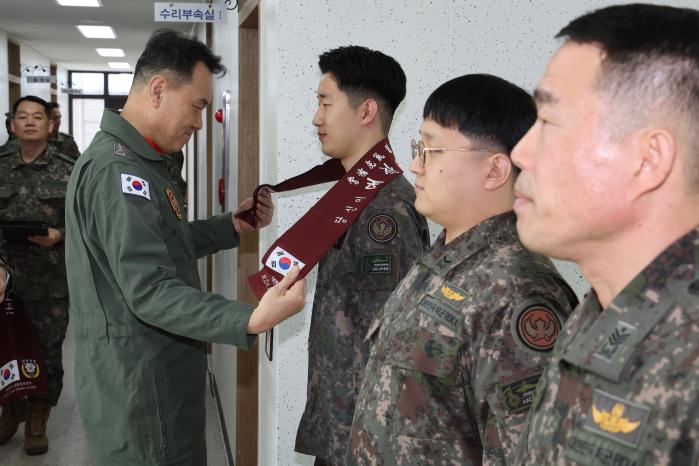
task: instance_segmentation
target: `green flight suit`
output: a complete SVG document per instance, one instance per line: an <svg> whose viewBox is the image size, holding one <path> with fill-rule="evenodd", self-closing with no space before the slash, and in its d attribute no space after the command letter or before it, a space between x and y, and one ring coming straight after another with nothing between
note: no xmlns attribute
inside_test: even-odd
<svg viewBox="0 0 699 466"><path fill-rule="evenodd" d="M182 194L169 176L165 161L127 121L111 111L104 111L99 131L90 146L77 161L69 183L66 201L66 259L71 300L70 312L76 335L76 399L95 461L98 466L125 465L202 465L206 464L205 441L205 385L206 353L203 341L227 343L247 349L254 343L254 336L246 334L247 323L253 310L252 306L228 300L218 295L201 291L196 259L220 250L236 246L239 242L228 213L203 221L187 222Z"/></svg>

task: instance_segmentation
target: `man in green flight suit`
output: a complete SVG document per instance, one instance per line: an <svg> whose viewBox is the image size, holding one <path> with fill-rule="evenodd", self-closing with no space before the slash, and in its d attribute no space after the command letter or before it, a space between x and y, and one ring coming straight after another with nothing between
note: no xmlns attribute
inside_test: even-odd
<svg viewBox="0 0 699 466"><path fill-rule="evenodd" d="M154 32L136 66L133 84L121 116L105 110L99 132L77 162L69 184L66 206L68 280L71 294L71 313L76 335L76 399L96 465L205 465L206 461L204 404L206 357L204 341L233 344L246 349L253 345L257 333L263 332L303 308L306 281L295 282L299 271L296 267L278 285L268 291L256 308L201 291L196 259L239 244L239 235L254 228L227 213L202 221L187 222L182 197L169 175L163 154L176 153L202 124L201 112L210 104L213 74L225 73L220 57L215 55L201 42L167 29ZM271 221L272 204L267 194L257 208L258 223L263 226ZM240 207L251 208L251 198Z"/></svg>

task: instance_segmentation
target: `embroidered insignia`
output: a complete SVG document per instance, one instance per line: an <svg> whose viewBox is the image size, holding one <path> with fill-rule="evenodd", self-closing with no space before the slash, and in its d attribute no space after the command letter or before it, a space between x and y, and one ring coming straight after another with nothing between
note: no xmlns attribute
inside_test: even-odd
<svg viewBox="0 0 699 466"><path fill-rule="evenodd" d="M452 301L460 302L464 300L466 293L462 290L456 291L456 287L448 284L441 287L441 292L444 297Z"/></svg>
<svg viewBox="0 0 699 466"><path fill-rule="evenodd" d="M122 193L130 194L146 198L150 201L149 183L145 180L136 176L122 173L121 176Z"/></svg>
<svg viewBox="0 0 699 466"><path fill-rule="evenodd" d="M11 360L0 368L0 389L20 380L20 376L18 367L17 360Z"/></svg>
<svg viewBox="0 0 699 466"><path fill-rule="evenodd" d="M277 246L268 257L265 263L266 266L275 271L285 276L286 276L292 267L296 264L302 270L305 264L279 246Z"/></svg>
<svg viewBox="0 0 699 466"><path fill-rule="evenodd" d="M39 376L39 372L40 372L38 363L32 359L27 359L22 361L21 365L21 369L22 373L26 378L33 379Z"/></svg>
<svg viewBox="0 0 699 466"><path fill-rule="evenodd" d="M165 191L169 202L175 214L180 221L183 217L182 211L175 195L171 188L167 187Z"/></svg>
<svg viewBox="0 0 699 466"><path fill-rule="evenodd" d="M542 373L538 373L512 382L507 384L500 385L500 390L504 401L505 407L510 414L516 413L527 409L532 405L536 387Z"/></svg>
<svg viewBox="0 0 699 466"><path fill-rule="evenodd" d="M524 309L517 317L515 323L515 333L519 340L528 348L535 351L543 352L547 352L551 351L555 343L561 328L561 322L555 313L551 310L538 304Z"/></svg>
<svg viewBox="0 0 699 466"><path fill-rule="evenodd" d="M361 273L370 274L390 274L392 270L392 256L389 254L371 254L362 256L361 261Z"/></svg>
<svg viewBox="0 0 699 466"><path fill-rule="evenodd" d="M641 434L641 427L645 422L650 411L648 407L622 399L595 388L589 412L583 428L595 433L633 447L637 447Z"/></svg>
<svg viewBox="0 0 699 466"><path fill-rule="evenodd" d="M381 243L385 243L391 241L395 236L397 232L397 224L395 220L392 216L384 214L375 215L370 221L368 228L370 237L375 241Z"/></svg>
<svg viewBox="0 0 699 466"><path fill-rule="evenodd" d="M630 336L634 334L637 329L637 327L631 324L619 320L606 339L603 346L599 350L594 353L594 355L609 362L610 362L619 349L623 347L624 344Z"/></svg>
<svg viewBox="0 0 699 466"><path fill-rule="evenodd" d="M126 157L126 153L124 148L121 143L114 142L114 154L122 157Z"/></svg>
<svg viewBox="0 0 699 466"><path fill-rule="evenodd" d="M440 322L442 324L451 330L456 332L461 322L461 317L457 310L450 305L431 295L426 295L420 302L418 305L418 310Z"/></svg>

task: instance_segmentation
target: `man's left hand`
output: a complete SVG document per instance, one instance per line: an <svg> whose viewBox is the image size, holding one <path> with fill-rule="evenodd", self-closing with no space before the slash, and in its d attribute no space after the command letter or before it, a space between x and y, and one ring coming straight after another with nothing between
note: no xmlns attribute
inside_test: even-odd
<svg viewBox="0 0 699 466"><path fill-rule="evenodd" d="M235 229L238 234L249 231L253 231L264 227L270 224L272 219L274 208L270 192L262 189L258 197L258 202L256 208L257 225L254 226L232 215L232 221ZM253 205L253 198L251 197L241 203L237 212L236 213L242 212L250 209Z"/></svg>
<svg viewBox="0 0 699 466"><path fill-rule="evenodd" d="M48 236L29 236L27 239L31 242L39 245L45 247L51 247L61 241L62 236L59 230L52 228L48 228Z"/></svg>

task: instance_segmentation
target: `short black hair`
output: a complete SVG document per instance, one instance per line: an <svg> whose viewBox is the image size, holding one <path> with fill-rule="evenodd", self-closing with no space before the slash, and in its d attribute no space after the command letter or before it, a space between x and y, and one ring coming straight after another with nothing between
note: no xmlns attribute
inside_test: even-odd
<svg viewBox="0 0 699 466"><path fill-rule="evenodd" d="M393 58L381 52L360 46L353 45L341 47L327 51L320 55L318 64L323 74L329 73L336 80L339 89L347 95L351 105L355 107L367 99L373 99L377 101L382 129L384 133L388 133L395 111L406 95L406 75L398 62Z"/></svg>
<svg viewBox="0 0 699 466"><path fill-rule="evenodd" d="M149 39L143 52L137 61L134 73L134 82L147 82L152 76L162 73L167 73L178 83L186 83L191 81L194 68L201 61L209 70L213 74L219 77L225 75L226 69L222 62L222 57L214 54L205 44L195 38L170 29L159 29L154 32Z"/></svg>
<svg viewBox="0 0 699 466"><path fill-rule="evenodd" d="M12 114L14 119L17 112L17 110L20 104L25 101L28 101L36 103L42 106L47 117L50 118L50 111L48 102L41 98L33 95L28 95L19 98L14 102Z"/></svg>
<svg viewBox="0 0 699 466"><path fill-rule="evenodd" d="M52 102L48 102L49 110L52 111L52 110L60 108L60 104L57 102L50 101Z"/></svg>
<svg viewBox="0 0 699 466"><path fill-rule="evenodd" d="M557 34L556 38L564 38L575 43L599 46L604 53L595 87L624 109L624 119L632 120L654 113L660 108L667 105L688 113L690 118L695 121L699 118L699 14L697 10L645 4L630 4L603 8L574 19Z"/></svg>
<svg viewBox="0 0 699 466"><path fill-rule="evenodd" d="M441 85L430 95L425 104L423 112L423 119L431 119L444 128L455 129L484 148L509 155L514 147L535 122L537 113L535 104L531 95L521 88L499 77L487 74L470 74L455 78Z"/></svg>

